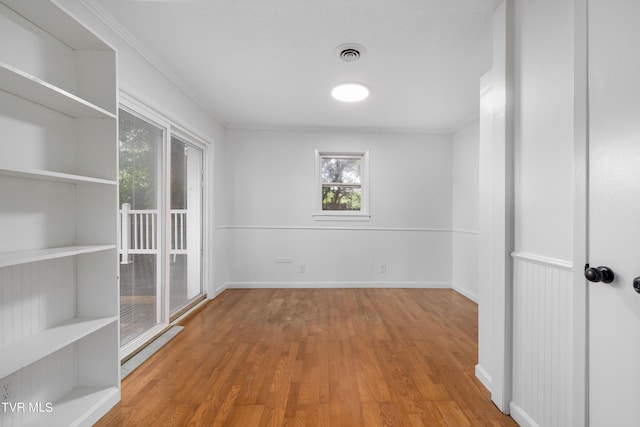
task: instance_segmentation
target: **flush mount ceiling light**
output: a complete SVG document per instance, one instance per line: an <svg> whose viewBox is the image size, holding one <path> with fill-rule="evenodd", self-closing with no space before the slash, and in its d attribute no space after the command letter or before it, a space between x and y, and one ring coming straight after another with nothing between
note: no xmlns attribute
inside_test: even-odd
<svg viewBox="0 0 640 427"><path fill-rule="evenodd" d="M357 102L361 101L365 99L369 96L369 89L364 85L360 83L344 83L338 85L334 87L331 93L334 99L344 102Z"/></svg>

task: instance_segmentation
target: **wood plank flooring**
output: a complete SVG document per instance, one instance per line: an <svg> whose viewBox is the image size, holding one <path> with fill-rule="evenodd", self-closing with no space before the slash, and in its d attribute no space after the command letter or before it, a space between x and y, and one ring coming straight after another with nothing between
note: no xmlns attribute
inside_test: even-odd
<svg viewBox="0 0 640 427"><path fill-rule="evenodd" d="M454 291L438 289L260 289L256 290L227 290L184 323L185 330L123 381L123 400L98 422L97 426L331 426L516 426L514 420L500 413L490 400L488 393L473 375L477 360L477 306Z"/></svg>

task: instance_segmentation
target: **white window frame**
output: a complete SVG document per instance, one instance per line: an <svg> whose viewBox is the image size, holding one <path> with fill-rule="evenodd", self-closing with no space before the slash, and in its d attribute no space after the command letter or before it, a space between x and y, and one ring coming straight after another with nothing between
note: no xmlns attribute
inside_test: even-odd
<svg viewBox="0 0 640 427"><path fill-rule="evenodd" d="M323 151L315 149L315 190L314 194L315 212L313 215L315 221L369 221L371 217L370 211L369 198L370 187L369 182L369 151L357 152ZM359 211L327 210L322 210L322 188L323 184L321 175L322 171L322 158L360 158L362 167L361 172L361 207Z"/></svg>

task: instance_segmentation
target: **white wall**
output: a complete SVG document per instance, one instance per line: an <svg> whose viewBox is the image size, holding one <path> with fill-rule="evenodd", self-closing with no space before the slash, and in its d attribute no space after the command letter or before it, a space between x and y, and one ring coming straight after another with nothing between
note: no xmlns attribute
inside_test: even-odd
<svg viewBox="0 0 640 427"><path fill-rule="evenodd" d="M516 91L517 95L515 132L516 150L515 164L516 176L516 250L563 260L572 260L573 173L573 2L569 0L546 0L533 2L516 1L516 40L515 53Z"/></svg>
<svg viewBox="0 0 640 427"><path fill-rule="evenodd" d="M452 192L453 200L452 215L453 240L452 271L452 280L453 288L474 301L478 303L478 213L479 173L479 120L476 120L454 133L452 137Z"/></svg>
<svg viewBox="0 0 640 427"><path fill-rule="evenodd" d="M209 231L209 235L212 240L213 246L213 250L209 259L213 273L211 280L209 295L212 298L224 290L224 286L230 280L229 273L229 257L230 247L229 234L228 230L219 226L229 224L230 218L231 193L227 190L227 177L226 168L227 160L226 145L223 137L216 141L223 141L223 143L216 142L213 154L213 194L209 194L212 199L214 220L211 224Z"/></svg>
<svg viewBox="0 0 640 427"><path fill-rule="evenodd" d="M220 209L216 209L214 198L225 197L219 193L224 189L220 180L214 178L223 163L224 137L223 127L171 79L164 74L121 36L110 28L104 21L100 19L79 0L58 0L61 6L117 50L119 88L164 116L173 123L195 134L200 138L209 143L206 162L209 175L209 214L207 221L210 229L208 247L209 258L225 252L222 248L225 243L224 236L218 237L214 231L218 215L224 217ZM222 260L209 267L206 289L211 296L216 288L214 284L226 282L225 262Z"/></svg>
<svg viewBox="0 0 640 427"><path fill-rule="evenodd" d="M271 131L230 129L226 136L226 173L229 186L229 223L220 228L227 231L229 239L229 286L427 286L451 287L452 211L451 137L447 135L311 131ZM314 149L322 151L370 151L371 218L369 222L335 222L314 220ZM275 263L276 258L289 258L291 263ZM379 270L383 263L386 267L385 274ZM304 273L300 273L300 265L304 265Z"/></svg>
<svg viewBox="0 0 640 427"><path fill-rule="evenodd" d="M570 0L542 0L534 2L519 0L515 2L514 86L515 90L514 132L515 152L515 272L513 280L514 308L513 377L512 416L522 425L571 426L572 399L571 376L573 359L571 343L573 230L574 177L573 164L573 71L574 51L573 24L574 2Z"/></svg>

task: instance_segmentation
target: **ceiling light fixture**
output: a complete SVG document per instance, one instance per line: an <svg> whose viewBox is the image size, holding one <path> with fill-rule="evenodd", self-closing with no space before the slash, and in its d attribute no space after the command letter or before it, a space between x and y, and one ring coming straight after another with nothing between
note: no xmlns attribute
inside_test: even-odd
<svg viewBox="0 0 640 427"><path fill-rule="evenodd" d="M361 101L365 99L369 96L369 89L364 85L360 83L344 83L338 85L334 87L331 93L334 99L344 102L357 102Z"/></svg>

